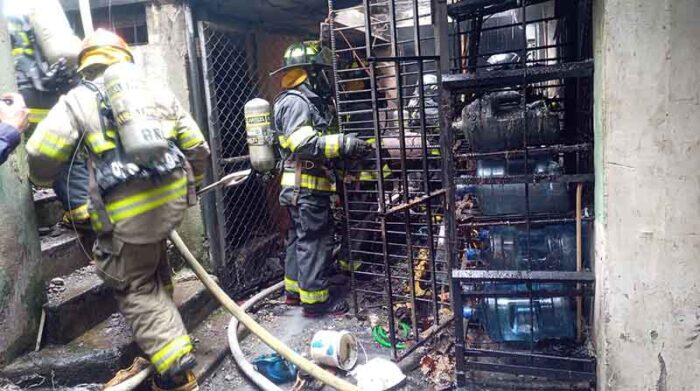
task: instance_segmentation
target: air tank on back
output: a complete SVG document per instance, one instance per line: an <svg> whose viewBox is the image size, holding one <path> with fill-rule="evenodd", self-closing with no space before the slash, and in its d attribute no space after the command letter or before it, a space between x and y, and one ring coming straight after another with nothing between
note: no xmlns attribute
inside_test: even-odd
<svg viewBox="0 0 700 391"><path fill-rule="evenodd" d="M56 63L59 59L64 58L69 66L73 66L77 64L77 57L81 49L81 41L74 33L64 12L59 0L31 0L27 6L29 20L42 53L49 64Z"/></svg>
<svg viewBox="0 0 700 391"><path fill-rule="evenodd" d="M270 103L264 99L256 98L247 102L244 107L247 142L249 149L249 155L252 169L260 173L266 173L274 170L277 161L274 143L274 136L271 127L271 122Z"/></svg>
<svg viewBox="0 0 700 391"><path fill-rule="evenodd" d="M168 150L169 143L164 134L161 122L157 114L156 104L152 92L147 86L146 80L140 69L132 63L117 63L107 68L104 75L105 89L108 100L111 104L114 117L117 124L120 140L126 154L137 163L148 165L163 158Z"/></svg>

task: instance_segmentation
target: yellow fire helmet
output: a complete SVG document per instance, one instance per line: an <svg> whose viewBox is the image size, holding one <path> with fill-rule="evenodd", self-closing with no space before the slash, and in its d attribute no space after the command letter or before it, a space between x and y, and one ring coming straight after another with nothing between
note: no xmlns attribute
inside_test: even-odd
<svg viewBox="0 0 700 391"><path fill-rule="evenodd" d="M120 37L114 33L105 29L99 28L85 38L82 44L82 49L78 57L78 61L79 65L78 72L81 72L93 65L100 64L108 66L118 62L133 62L133 56L127 43Z"/></svg>

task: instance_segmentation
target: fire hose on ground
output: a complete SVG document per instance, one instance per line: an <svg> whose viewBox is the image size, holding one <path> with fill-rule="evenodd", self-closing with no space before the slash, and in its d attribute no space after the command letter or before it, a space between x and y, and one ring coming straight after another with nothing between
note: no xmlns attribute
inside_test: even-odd
<svg viewBox="0 0 700 391"><path fill-rule="evenodd" d="M358 387L346 381L339 378L298 354L273 335L259 324L240 307L218 286L201 265L193 256L180 237L174 230L170 235L170 240L182 254L189 266L206 287L228 311L253 333L276 352L303 371L329 386L341 391L360 391Z"/></svg>
<svg viewBox="0 0 700 391"><path fill-rule="evenodd" d="M228 327L228 340L231 353L239 369L263 391L283 391L278 386L257 371L244 355L240 347L238 333L239 320L234 316L232 317ZM278 290L284 288L284 282L282 281L258 293L241 305L241 310L246 311L257 303Z"/></svg>

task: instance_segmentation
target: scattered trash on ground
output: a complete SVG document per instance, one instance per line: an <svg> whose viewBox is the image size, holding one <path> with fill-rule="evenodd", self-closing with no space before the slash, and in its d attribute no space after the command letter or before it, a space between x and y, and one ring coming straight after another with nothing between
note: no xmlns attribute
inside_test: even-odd
<svg viewBox="0 0 700 391"><path fill-rule="evenodd" d="M375 357L367 363L358 366L352 374L357 380L357 384L360 389L364 391L382 391L391 389L401 384L406 380L406 376L396 364L386 359L379 357Z"/></svg>
<svg viewBox="0 0 700 391"><path fill-rule="evenodd" d="M310 347L310 353L311 359L319 364L336 367L346 371L350 370L356 365L358 354L358 346L356 338L350 332L346 331L320 330L314 334Z"/></svg>
<svg viewBox="0 0 700 391"><path fill-rule="evenodd" d="M298 370L296 366L286 361L283 357L276 353L271 353L273 354L261 355L250 362L256 369L260 373L275 384L281 384L293 381L297 378L297 374Z"/></svg>

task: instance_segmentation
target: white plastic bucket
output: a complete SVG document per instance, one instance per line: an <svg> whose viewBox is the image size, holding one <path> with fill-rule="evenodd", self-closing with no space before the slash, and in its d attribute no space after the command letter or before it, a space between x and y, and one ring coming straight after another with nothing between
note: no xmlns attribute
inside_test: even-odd
<svg viewBox="0 0 700 391"><path fill-rule="evenodd" d="M346 371L351 370L357 362L358 352L357 340L351 333L345 330L341 331L322 330L315 333L311 342L310 349L311 359L320 364L336 367Z"/></svg>

